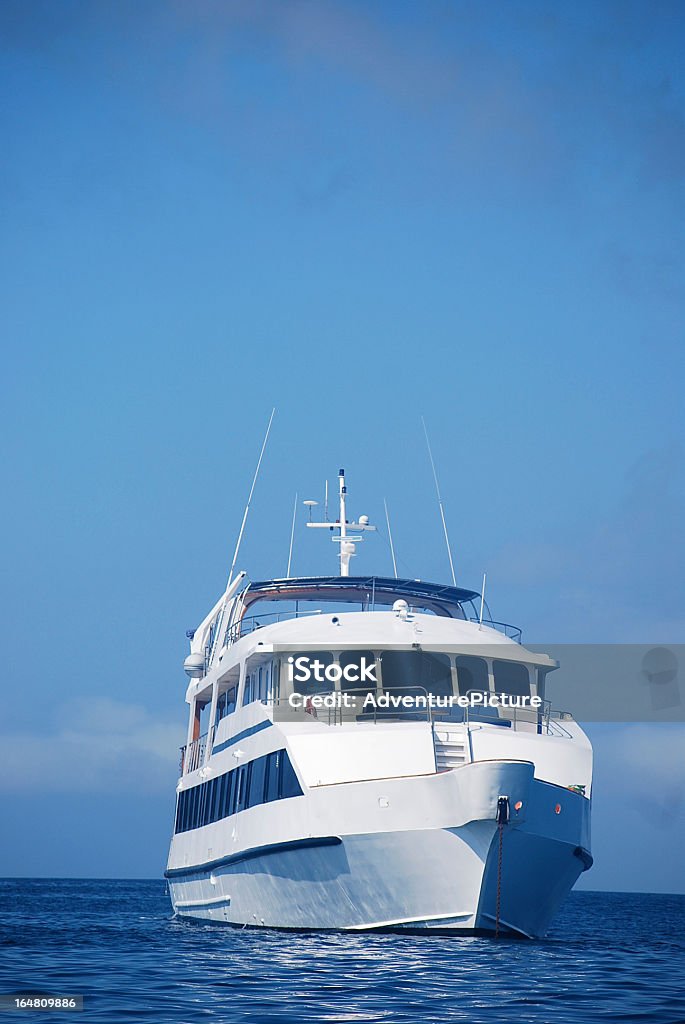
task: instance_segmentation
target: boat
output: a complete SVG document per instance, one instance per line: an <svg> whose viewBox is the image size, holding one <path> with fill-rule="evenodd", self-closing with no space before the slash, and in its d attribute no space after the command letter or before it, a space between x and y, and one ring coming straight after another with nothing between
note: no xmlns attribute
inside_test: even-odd
<svg viewBox="0 0 685 1024"><path fill-rule="evenodd" d="M542 937L580 874L591 866L590 835L592 752L590 742L570 713L553 708L544 693L548 674L559 666L555 659L524 647L520 629L492 619L482 591L397 577L350 575L350 563L371 525L367 516L348 521L345 473L339 470L339 517L313 522L311 501L307 526L329 534L338 546L336 576L296 577L288 576L255 582L233 568L225 591L189 639L187 703L189 707L187 740L181 752L173 832L165 874L175 915L232 925L295 930L396 931L504 935Z"/></svg>

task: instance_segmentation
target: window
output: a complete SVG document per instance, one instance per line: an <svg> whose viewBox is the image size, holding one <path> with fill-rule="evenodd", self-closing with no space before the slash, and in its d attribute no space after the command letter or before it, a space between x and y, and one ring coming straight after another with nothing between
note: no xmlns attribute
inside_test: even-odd
<svg viewBox="0 0 685 1024"><path fill-rule="evenodd" d="M216 821L220 819L222 815L221 813L222 791L226 775L215 778L214 782L215 784L212 805L212 814L211 821Z"/></svg>
<svg viewBox="0 0 685 1024"><path fill-rule="evenodd" d="M417 650L410 651L383 651L380 657L382 682L384 692L389 693L397 692L397 696L409 695L416 692L420 684L420 654Z"/></svg>
<svg viewBox="0 0 685 1024"><path fill-rule="evenodd" d="M235 711L237 702L237 686L233 686L223 694L220 694L217 700L217 707L216 720L217 724L221 719Z"/></svg>
<svg viewBox="0 0 685 1024"><path fill-rule="evenodd" d="M247 806L255 806L264 803L265 774L266 772L267 757L260 757L251 763L250 784Z"/></svg>
<svg viewBox="0 0 685 1024"><path fill-rule="evenodd" d="M272 668L272 662L252 667L246 675L242 702L244 706L255 701L268 701L271 696Z"/></svg>
<svg viewBox="0 0 685 1024"><path fill-rule="evenodd" d="M247 800L249 788L249 777L251 765L248 763L237 768L238 775L237 784L236 813L247 808Z"/></svg>
<svg viewBox="0 0 685 1024"><path fill-rule="evenodd" d="M340 666L343 672L340 682L340 690L361 690L367 692L376 690L378 674L374 652L369 650L359 650L355 651L342 651L339 660Z"/></svg>
<svg viewBox="0 0 685 1024"><path fill-rule="evenodd" d="M502 661L494 660L493 665L494 679L496 692L520 696L530 696L530 681L528 667L518 662Z"/></svg>
<svg viewBox="0 0 685 1024"><path fill-rule="evenodd" d="M287 678L290 679L292 673L293 688L294 692L308 695L333 691L335 687L334 681L325 675L326 671L333 662L333 656L331 652L325 651L309 651L292 655L294 659L292 664L286 663Z"/></svg>
<svg viewBox="0 0 685 1024"><path fill-rule="evenodd" d="M237 780L237 770L227 773L227 780L225 799L222 817L227 817L235 813L236 784Z"/></svg>
<svg viewBox="0 0 685 1024"><path fill-rule="evenodd" d="M200 786L196 786L191 790L190 811L190 827L193 828L197 827L198 817L200 789Z"/></svg>
<svg viewBox="0 0 685 1024"><path fill-rule="evenodd" d="M280 775L281 751L276 751L269 754L267 758L267 764L265 792L265 802L270 802L279 798L280 783L279 780Z"/></svg>
<svg viewBox="0 0 685 1024"><path fill-rule="evenodd" d="M441 653L415 650L410 651L384 651L381 656L383 688L384 692L397 692L398 696L424 691L437 696L450 696L452 692L451 667L449 656Z"/></svg>
<svg viewBox="0 0 685 1024"><path fill-rule="evenodd" d="M482 658L472 656L458 655L456 661L459 694L464 696L470 691L489 692L489 676L487 662Z"/></svg>
<svg viewBox="0 0 685 1024"><path fill-rule="evenodd" d="M261 701L268 701L270 697L271 669L271 663L259 667L258 674L257 698Z"/></svg>
<svg viewBox="0 0 685 1024"><path fill-rule="evenodd" d="M285 755L281 767L280 792L280 798L284 799L302 795L302 791L298 780L289 758Z"/></svg>
<svg viewBox="0 0 685 1024"><path fill-rule="evenodd" d="M222 819L249 807L302 795L302 790L287 753L283 749L263 756L213 779L183 791L178 796L175 821L175 833L185 832Z"/></svg>
<svg viewBox="0 0 685 1024"><path fill-rule="evenodd" d="M443 653L420 651L421 667L420 685L430 694L437 696L452 696L452 688L451 663L449 656Z"/></svg>

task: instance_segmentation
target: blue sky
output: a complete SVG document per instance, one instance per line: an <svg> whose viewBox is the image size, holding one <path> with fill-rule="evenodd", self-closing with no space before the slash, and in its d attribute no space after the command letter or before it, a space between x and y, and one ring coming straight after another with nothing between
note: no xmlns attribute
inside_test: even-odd
<svg viewBox="0 0 685 1024"><path fill-rule="evenodd" d="M685 132L682 5L675 3L443 3L51 2L5 0L0 9L2 116L1 294L3 313L3 617L7 674L3 715L5 839L0 874L158 875L163 867L172 812L176 746L184 730L184 630L198 623L223 586L261 438L272 406L277 413L241 561L255 579L285 572L293 495L318 497L343 464L349 475L351 510L381 522L387 496L402 573L444 581L448 573L419 416L428 421L461 583L476 587L487 569L492 610L537 642L684 642L683 303ZM666 794L683 789L683 726L602 726L591 727L597 754L594 887L679 890L684 883L676 852L685 837L683 809L647 816L629 800L630 787ZM299 529L293 570L333 571L331 551ZM360 571L390 572L388 547L379 538L367 541L356 563ZM648 863L654 846L665 851L657 867Z"/></svg>

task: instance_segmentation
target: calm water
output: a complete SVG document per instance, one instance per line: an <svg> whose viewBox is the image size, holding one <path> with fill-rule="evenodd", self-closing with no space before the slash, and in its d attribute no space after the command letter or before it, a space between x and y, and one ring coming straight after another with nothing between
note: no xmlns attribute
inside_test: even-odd
<svg viewBox="0 0 685 1024"><path fill-rule="evenodd" d="M5 1020L126 1022L296 1022L441 1022L445 1021L591 1024L595 1022L685 1022L685 896L573 893L548 938L537 942L472 938L325 934L313 935L241 930L172 919L164 883L157 881L0 880L0 993L27 990L85 995L84 1013L6 1013Z"/></svg>

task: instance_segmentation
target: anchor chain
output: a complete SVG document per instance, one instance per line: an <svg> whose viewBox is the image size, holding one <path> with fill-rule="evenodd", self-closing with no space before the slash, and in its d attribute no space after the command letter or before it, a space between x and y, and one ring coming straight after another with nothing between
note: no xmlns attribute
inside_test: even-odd
<svg viewBox="0 0 685 1024"><path fill-rule="evenodd" d="M502 859L503 847L503 836L504 828L509 820L509 800L507 796L499 796L497 804L498 850L497 877L496 902L495 925L495 938L499 938L500 922L501 892Z"/></svg>

